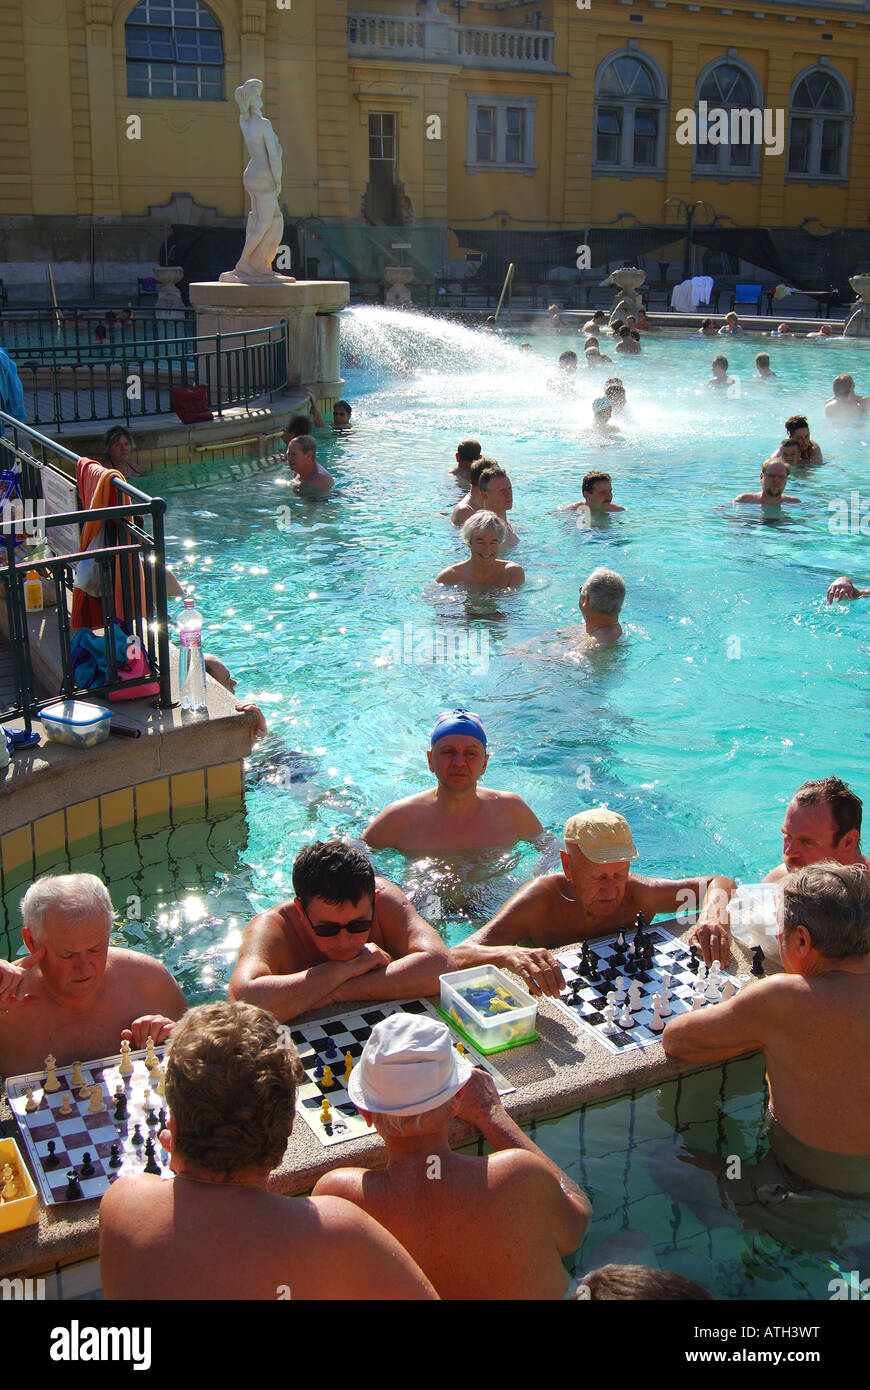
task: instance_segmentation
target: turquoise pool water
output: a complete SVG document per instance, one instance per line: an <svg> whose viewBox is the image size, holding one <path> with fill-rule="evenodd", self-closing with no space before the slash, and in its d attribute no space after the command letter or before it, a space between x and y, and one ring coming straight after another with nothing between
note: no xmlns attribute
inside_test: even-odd
<svg viewBox="0 0 870 1390"><path fill-rule="evenodd" d="M642 358L617 358L607 372L579 374L576 401L553 396L546 384L569 337L524 335L534 348L422 317L362 308L344 315L343 340L362 360L345 374L355 422L348 434L321 438L320 457L339 482L333 496L308 503L295 496L280 462L242 478L220 461L150 474L148 487L168 500L167 542L172 568L195 587L210 650L221 656L266 714L271 731L250 758L246 816L205 828L183 824L76 864L106 876L119 911L132 896L140 914L123 922L119 938L165 958L193 1001L222 993L246 916L289 893L293 858L303 842L335 835L355 837L385 803L429 785L424 752L436 713L461 702L482 714L490 739L489 785L518 790L556 834L569 814L601 801L629 817L646 873L673 875L719 871L754 881L779 859L781 811L804 779L838 772L861 793L870 787L866 695L870 611L863 604L826 606L826 585L843 571L870 588L864 536L832 533L830 502L863 495L870 427L830 430L821 413L834 374L851 369L860 389L870 390L870 359L859 343L702 340L671 331L650 335ZM474 435L510 472L526 585L518 593L476 596L437 590L432 579L464 549L448 518L460 490L447 475L458 440ZM675 1134L654 1098L586 1111L578 1156L577 1116L539 1126L539 1140L573 1172L595 1152L592 1185L620 1163L644 1204L645 1233L660 1257L668 1254L669 1207L646 1163L646 1140ZM375 857L452 941L484 922L513 890L552 860L528 845L502 855L411 863L390 852ZM790 1257L773 1241L775 1273L729 1229L719 1239L683 1212L672 1244L706 1266L721 1296L821 1297L808 1276L782 1274ZM583 664L516 650L575 621L579 583L599 563L618 569L626 580L625 641ZM729 501L754 486L791 413L807 414L827 461L820 470L795 470L790 488L804 503L772 519ZM615 499L629 509L600 528L580 529L556 508L579 498L581 477L591 466L612 472ZM599 446L582 432L609 373L623 376L632 412L619 441ZM641 1206L606 1189L586 1244L633 1225ZM722 400L705 389L711 357L722 350L741 384L740 398ZM762 1105L759 1072L747 1092L744 1138L757 1131ZM777 383L752 385L752 360L759 349L771 351ZM716 1126L716 1086L705 1077L698 1122ZM14 940L16 893L6 925Z"/></svg>

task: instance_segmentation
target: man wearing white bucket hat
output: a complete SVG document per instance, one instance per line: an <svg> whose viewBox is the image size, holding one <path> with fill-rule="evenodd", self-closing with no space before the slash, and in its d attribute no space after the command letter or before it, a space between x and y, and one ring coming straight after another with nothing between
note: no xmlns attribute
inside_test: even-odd
<svg viewBox="0 0 870 1390"><path fill-rule="evenodd" d="M318 1180L313 1196L340 1196L355 1203L387 1229L418 1263L443 1299L560 1299L570 1282L561 1258L580 1246L591 1209L585 1196L506 1115L489 1074L475 1070L453 1046L447 1026L434 1018L397 1012L376 1025L348 1082L349 1095L368 1122L373 1124L387 1146L386 1170L336 1169ZM476 1126L496 1152L483 1157L468 1157L451 1151L447 1129L452 1115Z"/></svg>
<svg viewBox="0 0 870 1390"><path fill-rule="evenodd" d="M450 951L454 970L492 963L516 972L534 993L556 997L565 984L558 962L547 947L555 948L605 935L632 925L639 912L650 922L657 913L669 913L703 902L712 882L734 886L730 880L706 876L675 880L646 878L630 873L631 862L639 856L626 818L602 806L571 816L564 827L565 849L561 854L563 872L537 877L514 894L489 923ZM530 948L515 945L526 938L535 944Z"/></svg>

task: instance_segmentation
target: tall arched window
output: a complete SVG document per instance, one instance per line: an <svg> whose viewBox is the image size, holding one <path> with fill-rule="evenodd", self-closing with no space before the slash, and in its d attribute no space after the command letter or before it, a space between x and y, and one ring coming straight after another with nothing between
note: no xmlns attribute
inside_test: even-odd
<svg viewBox="0 0 870 1390"><path fill-rule="evenodd" d="M762 107L760 84L751 69L733 59L718 60L701 75L697 88L698 129L694 155L694 171L720 177L725 176L758 175L760 166L761 144L760 134L761 116L754 123L745 118L732 120L732 112L760 111ZM706 122L702 117L701 101L707 106ZM727 123L728 140L719 142ZM741 137L758 136L757 142ZM732 144L731 134L736 136Z"/></svg>
<svg viewBox="0 0 870 1390"><path fill-rule="evenodd" d="M127 19L125 27L128 96L204 100L221 100L223 96L223 52L220 25L198 0L140 0Z"/></svg>
<svg viewBox="0 0 870 1390"><path fill-rule="evenodd" d="M596 102L595 124L596 138L594 169L599 172L662 173L664 168L663 154L666 118L666 90L663 74L653 60L633 50L609 56L599 69L595 82Z"/></svg>
<svg viewBox="0 0 870 1390"><path fill-rule="evenodd" d="M788 174L814 179L846 178L851 97L848 87L839 74L826 67L818 67L802 74L795 81L791 98L788 152Z"/></svg>

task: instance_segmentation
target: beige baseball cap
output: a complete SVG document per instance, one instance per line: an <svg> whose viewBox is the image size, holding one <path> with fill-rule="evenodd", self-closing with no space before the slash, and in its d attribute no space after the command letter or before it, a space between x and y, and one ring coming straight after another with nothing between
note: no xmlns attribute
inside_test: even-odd
<svg viewBox="0 0 870 1390"><path fill-rule="evenodd" d="M635 859L639 857L628 823L624 817L605 808L601 807L579 813L569 818L564 827L565 845L576 844L587 858L595 863L608 863Z"/></svg>

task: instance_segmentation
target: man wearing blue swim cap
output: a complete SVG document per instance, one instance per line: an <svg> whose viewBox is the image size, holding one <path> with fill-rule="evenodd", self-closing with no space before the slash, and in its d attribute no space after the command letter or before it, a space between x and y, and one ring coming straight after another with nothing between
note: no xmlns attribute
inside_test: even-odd
<svg viewBox="0 0 870 1390"><path fill-rule="evenodd" d="M407 854L431 854L509 846L521 839L534 840L542 831L542 825L526 803L516 794L477 786L488 764L486 735L480 716L461 707L441 714L435 722L427 755L429 767L437 779L437 787L390 804L370 824L362 837L371 848L395 848Z"/></svg>

